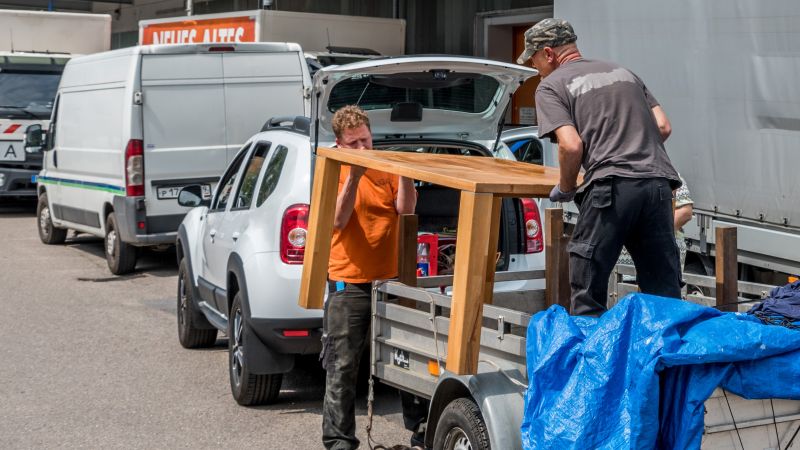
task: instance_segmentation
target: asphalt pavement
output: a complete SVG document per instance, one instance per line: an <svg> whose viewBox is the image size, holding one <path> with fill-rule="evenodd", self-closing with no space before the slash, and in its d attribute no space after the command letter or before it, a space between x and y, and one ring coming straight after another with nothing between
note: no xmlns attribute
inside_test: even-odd
<svg viewBox="0 0 800 450"><path fill-rule="evenodd" d="M47 246L38 241L34 203L0 200L0 399L0 449L45 448L227 448L306 449L321 448L321 412L325 377L315 358L304 359L285 378L277 404L260 407L239 407L231 397L227 366L227 338L221 333L214 348L203 350L185 350L178 344L175 314L177 273L174 251L145 251L135 273L118 277L109 273L103 254L102 239L71 233L65 245ZM389 387L378 385L373 435L384 444L408 443L409 433L403 429L397 392ZM357 405L358 435L366 449L366 387L364 383Z"/></svg>

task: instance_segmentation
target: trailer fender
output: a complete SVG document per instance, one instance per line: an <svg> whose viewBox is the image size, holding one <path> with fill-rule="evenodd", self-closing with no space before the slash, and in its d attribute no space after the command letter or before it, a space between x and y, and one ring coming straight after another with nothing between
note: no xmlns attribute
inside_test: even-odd
<svg viewBox="0 0 800 450"><path fill-rule="evenodd" d="M486 425L492 449L516 449L522 447L520 430L524 408L524 400L525 384L521 375L517 370L500 372L495 368L482 363L478 375L456 375L446 371L441 377L432 396L425 438L426 447L432 447L437 425L443 410L451 402L459 398L471 398L478 405ZM481 373L482 369L489 370Z"/></svg>

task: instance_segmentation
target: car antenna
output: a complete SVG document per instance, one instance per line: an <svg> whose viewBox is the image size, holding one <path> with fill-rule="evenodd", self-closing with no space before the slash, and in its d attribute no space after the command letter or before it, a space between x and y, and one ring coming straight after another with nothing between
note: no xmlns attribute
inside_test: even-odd
<svg viewBox="0 0 800 450"><path fill-rule="evenodd" d="M326 32L327 36L328 46L329 53L331 53L333 52L329 49L332 47L331 42L329 29L330 28L326 27Z"/></svg>

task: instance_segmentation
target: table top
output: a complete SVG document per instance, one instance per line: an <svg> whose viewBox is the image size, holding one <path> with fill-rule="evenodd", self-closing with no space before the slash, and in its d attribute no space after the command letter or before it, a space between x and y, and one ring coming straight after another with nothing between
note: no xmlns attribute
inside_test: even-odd
<svg viewBox="0 0 800 450"><path fill-rule="evenodd" d="M487 193L502 196L546 198L552 189L559 181L559 169L497 158L374 150L360 150L319 147L317 154L345 164L357 165L464 191L479 193Z"/></svg>

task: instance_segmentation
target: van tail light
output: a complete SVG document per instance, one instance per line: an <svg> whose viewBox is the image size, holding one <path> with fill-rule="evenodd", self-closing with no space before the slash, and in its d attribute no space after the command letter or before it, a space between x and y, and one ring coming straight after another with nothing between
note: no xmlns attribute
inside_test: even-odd
<svg viewBox="0 0 800 450"><path fill-rule="evenodd" d="M526 253L540 253L543 249L543 234L538 206L535 200L530 198L521 199L523 207L524 222L525 228Z"/></svg>
<svg viewBox="0 0 800 450"><path fill-rule="evenodd" d="M128 141L125 152L126 196L144 196L144 163L143 140L132 139Z"/></svg>
<svg viewBox="0 0 800 450"><path fill-rule="evenodd" d="M280 235L280 256L283 263L290 264L303 264L307 236L309 207L307 204L297 204L289 207L285 212L282 219Z"/></svg>

